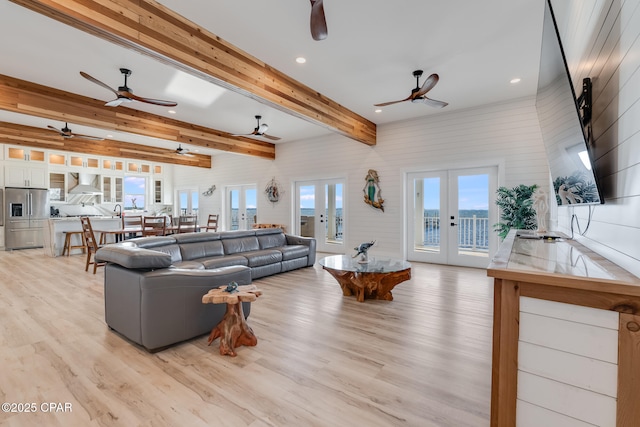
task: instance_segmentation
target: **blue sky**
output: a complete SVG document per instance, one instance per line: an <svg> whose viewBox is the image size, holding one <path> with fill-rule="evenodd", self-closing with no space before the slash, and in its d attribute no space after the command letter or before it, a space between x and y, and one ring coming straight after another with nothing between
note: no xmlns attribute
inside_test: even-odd
<svg viewBox="0 0 640 427"><path fill-rule="evenodd" d="M136 208L145 208L145 196L146 179L145 177L131 176L126 176L124 180L124 189L125 193L124 208L133 208L133 199L136 199Z"/></svg>
<svg viewBox="0 0 640 427"><path fill-rule="evenodd" d="M300 208L309 209L314 208L315 196L315 191L314 193L315 186L311 185L305 186L300 186L300 192L299 196L300 202ZM342 208L343 200L343 184L336 184L336 208Z"/></svg>
<svg viewBox="0 0 640 427"><path fill-rule="evenodd" d="M459 209L464 210L488 210L488 175L483 174L481 175L459 176ZM439 186L439 178L427 178L425 181L425 190L424 209L438 209L440 201ZM300 186L300 208L313 208L315 199L314 186L310 185L307 186ZM342 208L342 185L338 185L336 189L338 208Z"/></svg>
<svg viewBox="0 0 640 427"><path fill-rule="evenodd" d="M488 210L488 175L483 174L479 175L459 176L459 192L458 196L459 204L458 208L461 210ZM428 178L424 180L424 187L425 191L424 204L424 209L438 209L440 203L439 178L436 177L432 178Z"/></svg>

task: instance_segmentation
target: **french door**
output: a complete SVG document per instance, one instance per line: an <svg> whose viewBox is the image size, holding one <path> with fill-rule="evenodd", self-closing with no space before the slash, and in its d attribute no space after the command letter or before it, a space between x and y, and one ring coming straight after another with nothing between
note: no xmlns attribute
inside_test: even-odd
<svg viewBox="0 0 640 427"><path fill-rule="evenodd" d="M255 185L246 185L242 186L231 186L226 188L226 210L225 221L227 230L246 230L251 229L256 222L257 218L257 190Z"/></svg>
<svg viewBox="0 0 640 427"><path fill-rule="evenodd" d="M296 217L295 221L296 227L295 232L302 236L315 238L318 252L344 253L344 220L345 216L344 207L344 180L338 179L324 180L300 182L296 182Z"/></svg>
<svg viewBox="0 0 640 427"><path fill-rule="evenodd" d="M497 167L479 168L409 173L407 177L408 201L407 212L408 216L407 255L408 260L445 264L486 268L497 246L497 236L492 230L492 224L496 223L495 195L497 184Z"/></svg>

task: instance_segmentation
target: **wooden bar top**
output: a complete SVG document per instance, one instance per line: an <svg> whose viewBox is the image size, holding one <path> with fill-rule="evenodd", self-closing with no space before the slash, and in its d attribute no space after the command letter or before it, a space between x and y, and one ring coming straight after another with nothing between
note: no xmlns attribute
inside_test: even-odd
<svg viewBox="0 0 640 427"><path fill-rule="evenodd" d="M614 293L623 295L640 296L640 279L622 268L577 242L562 234L557 234L561 238L552 240L542 238L537 239L530 236L520 237L516 234L522 230L512 230L503 242L487 270L487 275L495 278L536 283L560 287Z"/></svg>

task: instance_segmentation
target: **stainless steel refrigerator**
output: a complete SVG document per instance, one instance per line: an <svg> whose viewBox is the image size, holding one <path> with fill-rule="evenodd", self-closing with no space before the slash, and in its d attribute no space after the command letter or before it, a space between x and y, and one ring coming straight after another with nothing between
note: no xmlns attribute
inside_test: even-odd
<svg viewBox="0 0 640 427"><path fill-rule="evenodd" d="M44 243L44 233L45 221L47 221L50 215L48 190L44 189L20 188L5 188L4 196L5 202L4 220L5 220L5 250L43 247Z"/></svg>

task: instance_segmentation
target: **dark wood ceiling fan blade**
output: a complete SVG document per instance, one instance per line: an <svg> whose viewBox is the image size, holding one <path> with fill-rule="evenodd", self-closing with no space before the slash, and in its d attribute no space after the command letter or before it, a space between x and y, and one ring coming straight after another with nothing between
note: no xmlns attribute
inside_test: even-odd
<svg viewBox="0 0 640 427"><path fill-rule="evenodd" d="M58 129L50 125L48 125L47 128L54 131L58 133L61 133L60 129Z"/></svg>
<svg viewBox="0 0 640 427"><path fill-rule="evenodd" d="M172 107L177 106L177 102L161 100L141 97L137 96L130 92L120 92L120 96L134 100L151 104L163 106Z"/></svg>
<svg viewBox="0 0 640 427"><path fill-rule="evenodd" d="M258 135L257 131L255 129L254 131L248 134L232 134L232 136L241 137L249 136L253 136Z"/></svg>
<svg viewBox="0 0 640 427"><path fill-rule="evenodd" d="M423 84L418 91L413 94L415 99L421 96L422 96L428 92L438 83L439 79L439 78L438 74L431 74L423 83Z"/></svg>
<svg viewBox="0 0 640 427"><path fill-rule="evenodd" d="M328 33L326 21L323 4L323 0L310 0L312 8L311 7L310 28L313 39L319 41L325 39L328 35Z"/></svg>
<svg viewBox="0 0 640 427"><path fill-rule="evenodd" d="M118 92L104 83L84 72L80 71L80 75L86 79L110 91L117 95L118 95Z"/></svg>
<svg viewBox="0 0 640 427"><path fill-rule="evenodd" d="M82 139L97 141L101 141L105 139L104 138L86 135L80 134L72 134L71 136L75 138Z"/></svg>
<svg viewBox="0 0 640 427"><path fill-rule="evenodd" d="M373 105L375 106L381 107L407 101L411 99L411 97L406 98L401 100L387 102L376 104Z"/></svg>

